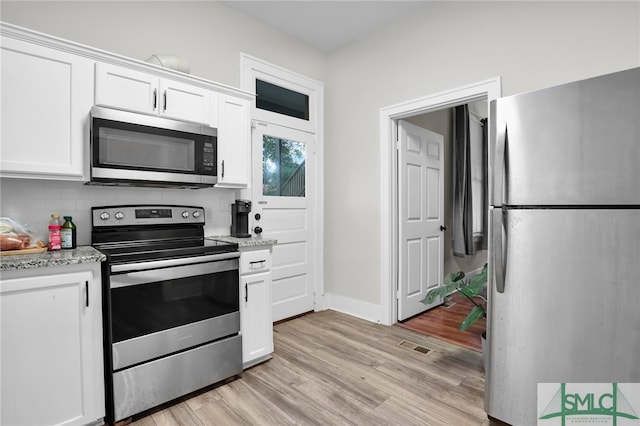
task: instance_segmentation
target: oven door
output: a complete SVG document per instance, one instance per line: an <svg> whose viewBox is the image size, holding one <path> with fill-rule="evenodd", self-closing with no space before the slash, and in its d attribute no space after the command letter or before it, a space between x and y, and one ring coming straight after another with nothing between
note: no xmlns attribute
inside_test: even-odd
<svg viewBox="0 0 640 426"><path fill-rule="evenodd" d="M240 328L239 309L239 284L238 263L239 252L191 258L164 260L111 266L110 285L110 298L113 370L116 371L130 366L239 333Z"/></svg>
<svg viewBox="0 0 640 426"><path fill-rule="evenodd" d="M202 186L213 186L217 181L217 130L208 126L98 107L93 107L91 115L91 178L93 183L125 183L142 185L169 186L183 185Z"/></svg>

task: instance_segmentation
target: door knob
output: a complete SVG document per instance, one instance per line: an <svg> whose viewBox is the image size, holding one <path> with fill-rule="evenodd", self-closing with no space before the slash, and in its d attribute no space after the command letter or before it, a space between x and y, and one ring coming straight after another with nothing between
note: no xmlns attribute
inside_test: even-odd
<svg viewBox="0 0 640 426"><path fill-rule="evenodd" d="M447 226L445 225L441 225L440 228L441 231L445 231L447 230Z"/></svg>
<svg viewBox="0 0 640 426"><path fill-rule="evenodd" d="M256 226L254 229L254 233L257 234L261 234L263 230L262 229L260 226Z"/></svg>

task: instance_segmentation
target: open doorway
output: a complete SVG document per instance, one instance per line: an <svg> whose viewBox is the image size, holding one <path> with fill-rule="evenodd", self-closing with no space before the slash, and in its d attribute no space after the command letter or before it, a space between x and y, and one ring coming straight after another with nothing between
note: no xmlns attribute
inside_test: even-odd
<svg viewBox="0 0 640 426"><path fill-rule="evenodd" d="M398 315L397 306L399 266L398 259L398 197L397 182L398 170L396 142L398 138L398 120L422 115L477 101L484 101L488 104L492 100L499 98L501 94L501 79L497 77L493 79L487 80L381 109L381 115L380 119L381 127L380 151L381 157L381 180L380 184L381 198L381 304L384 323L389 325L397 322Z"/></svg>
<svg viewBox="0 0 640 426"><path fill-rule="evenodd" d="M428 292L444 284L444 279L448 274L463 271L468 277L478 273L487 260L485 230L486 156L486 140L485 133L488 108L486 98L462 106L429 112L399 120L400 144L398 153L399 263L398 326L473 350L481 351L481 335L485 330L485 318L481 318L465 331L458 330L458 326L474 307L473 302L458 294L436 299L430 306L421 302ZM441 139L440 149L424 149L416 135L424 134L437 134ZM454 191L458 188L458 222L454 221ZM412 148L407 155L407 133L411 135ZM467 160L466 164L460 159L453 158L456 152ZM458 131L461 147L454 142ZM464 236L461 231L468 228L471 234ZM428 163L432 163L422 170L421 163ZM440 157L439 166L432 160ZM473 240L466 245L466 238ZM454 234L457 241L452 245Z"/></svg>

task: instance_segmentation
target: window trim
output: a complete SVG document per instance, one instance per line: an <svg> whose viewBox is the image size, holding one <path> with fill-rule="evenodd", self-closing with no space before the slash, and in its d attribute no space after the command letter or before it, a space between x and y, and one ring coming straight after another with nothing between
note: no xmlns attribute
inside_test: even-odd
<svg viewBox="0 0 640 426"><path fill-rule="evenodd" d="M280 67L266 62L246 54L241 54L241 80L242 88L255 94L255 80L257 79L309 96L309 119L305 120L257 108L255 99L251 105L251 119L257 120L292 128L319 135L321 131L321 106L323 102L323 84L317 81L292 72Z"/></svg>

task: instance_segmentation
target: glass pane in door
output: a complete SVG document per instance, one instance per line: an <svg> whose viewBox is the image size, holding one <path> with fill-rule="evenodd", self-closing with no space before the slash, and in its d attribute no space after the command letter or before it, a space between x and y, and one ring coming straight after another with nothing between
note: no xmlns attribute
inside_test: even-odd
<svg viewBox="0 0 640 426"><path fill-rule="evenodd" d="M264 135L263 138L263 195L270 196L305 197L305 169L306 151L305 144L300 142Z"/></svg>
<svg viewBox="0 0 640 426"><path fill-rule="evenodd" d="M309 96L256 78L256 95L257 93L256 104L257 108L309 121Z"/></svg>

